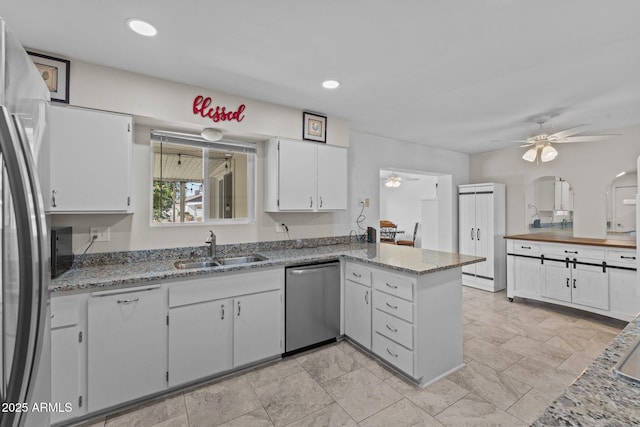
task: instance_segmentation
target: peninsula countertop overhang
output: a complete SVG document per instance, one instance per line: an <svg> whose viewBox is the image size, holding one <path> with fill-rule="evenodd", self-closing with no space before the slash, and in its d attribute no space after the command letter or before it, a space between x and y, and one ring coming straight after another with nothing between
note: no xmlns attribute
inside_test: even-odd
<svg viewBox="0 0 640 427"><path fill-rule="evenodd" d="M384 244L364 244L355 243L321 246L311 248L289 249L250 252L265 256L267 260L248 264L188 269L177 269L173 264L180 259L173 257L157 260L136 260L125 262L106 263L97 265L74 267L51 282L50 289L52 293L86 292L113 287L125 287L143 285L148 282L194 277L237 271L252 271L262 268L307 264L342 259L360 262L412 275L423 275L484 261L485 258L460 254Z"/></svg>

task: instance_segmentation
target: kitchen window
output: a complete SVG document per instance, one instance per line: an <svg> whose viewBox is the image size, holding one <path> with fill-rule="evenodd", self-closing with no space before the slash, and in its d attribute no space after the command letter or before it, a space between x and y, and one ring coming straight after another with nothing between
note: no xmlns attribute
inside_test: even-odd
<svg viewBox="0 0 640 427"><path fill-rule="evenodd" d="M211 143L198 135L166 131L151 130L152 161L152 206L151 223L155 225L178 224L227 223L247 223L255 220L255 207L256 143L223 140Z"/></svg>

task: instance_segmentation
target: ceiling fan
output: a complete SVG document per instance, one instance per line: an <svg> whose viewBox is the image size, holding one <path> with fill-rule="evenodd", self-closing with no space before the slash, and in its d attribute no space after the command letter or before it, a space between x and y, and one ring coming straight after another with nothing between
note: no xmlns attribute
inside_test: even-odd
<svg viewBox="0 0 640 427"><path fill-rule="evenodd" d="M391 172L391 174L386 177L381 177L381 179L385 184L386 187L395 188L400 186L402 182L407 181L416 181L420 179L413 177L401 176L395 172Z"/></svg>
<svg viewBox="0 0 640 427"><path fill-rule="evenodd" d="M551 161L557 157L558 152L552 144L580 142L589 142L605 140L613 136L617 136L620 134L609 134L587 135L579 134L584 130L583 127L588 125L583 124L556 132L548 133L543 130L543 126L550 117L544 116L537 121L540 127L540 133L523 140L511 141L514 142L525 142L519 147L529 147L522 157L525 161L533 162L537 160L544 162Z"/></svg>

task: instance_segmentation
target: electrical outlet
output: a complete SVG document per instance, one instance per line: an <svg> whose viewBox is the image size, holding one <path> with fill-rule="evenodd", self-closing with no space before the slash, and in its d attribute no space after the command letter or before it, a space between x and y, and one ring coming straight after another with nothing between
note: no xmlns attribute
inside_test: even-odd
<svg viewBox="0 0 640 427"><path fill-rule="evenodd" d="M370 200L369 198L365 198L364 201L364 205L365 207L369 207L370 205Z"/></svg>
<svg viewBox="0 0 640 427"><path fill-rule="evenodd" d="M361 207L363 206L365 207L369 207L370 205L370 199L368 198L358 198L357 202L357 206Z"/></svg>
<svg viewBox="0 0 640 427"><path fill-rule="evenodd" d="M275 231L278 233L283 233L285 232L284 228L280 223L276 223L275 226Z"/></svg>
<svg viewBox="0 0 640 427"><path fill-rule="evenodd" d="M91 227L90 230L90 236L92 240L95 236L96 237L94 241L97 242L106 242L110 241L110 227Z"/></svg>

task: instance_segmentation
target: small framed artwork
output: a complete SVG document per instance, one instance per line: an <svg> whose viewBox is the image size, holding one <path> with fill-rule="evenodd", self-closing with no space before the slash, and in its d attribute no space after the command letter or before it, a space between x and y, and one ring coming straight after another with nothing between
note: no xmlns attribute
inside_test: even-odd
<svg viewBox="0 0 640 427"><path fill-rule="evenodd" d="M51 100L69 104L70 61L41 54L32 52L27 52L37 68L51 93Z"/></svg>
<svg viewBox="0 0 640 427"><path fill-rule="evenodd" d="M326 143L327 117L319 115L306 112L303 112L303 139L313 141L319 142Z"/></svg>

